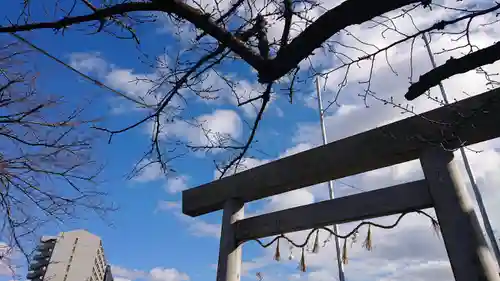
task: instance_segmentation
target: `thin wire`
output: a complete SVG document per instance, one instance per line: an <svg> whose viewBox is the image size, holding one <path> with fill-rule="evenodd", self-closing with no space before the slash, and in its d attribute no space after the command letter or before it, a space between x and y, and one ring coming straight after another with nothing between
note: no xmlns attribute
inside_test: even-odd
<svg viewBox="0 0 500 281"><path fill-rule="evenodd" d="M366 190L360 187L354 186L356 185L349 184L345 182L340 180L336 180L336 181L345 186L350 188L355 189L359 191L366 192Z"/></svg>
<svg viewBox="0 0 500 281"><path fill-rule="evenodd" d="M479 209L482 218L486 233L490 241L491 247L495 255L497 262L498 267L500 268L500 250L494 235L486 209L483 201L482 196L477 185L469 162L464 148L462 145L459 150L464 161L464 165L470 181L472 189L474 193ZM431 49L430 44L425 33L423 33L422 37L427 49L428 54L433 68L436 68L436 63ZM445 104L450 104L444 87L440 81L439 86Z"/></svg>
<svg viewBox="0 0 500 281"><path fill-rule="evenodd" d="M49 53L21 36L14 33L9 33L14 37L25 44L29 46L33 49L43 54L53 60L81 76L97 85L106 89L112 92L121 97L145 107L150 107L150 105L135 99L129 96L128 95L110 87L103 83L85 74L64 62L58 58L54 56Z"/></svg>

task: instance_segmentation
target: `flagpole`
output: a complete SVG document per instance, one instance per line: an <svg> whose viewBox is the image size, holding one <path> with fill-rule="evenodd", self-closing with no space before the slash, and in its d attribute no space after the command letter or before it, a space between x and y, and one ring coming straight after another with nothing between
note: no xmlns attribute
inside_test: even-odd
<svg viewBox="0 0 500 281"><path fill-rule="evenodd" d="M500 267L500 250L492 229L481 194L477 185L470 165L464 148L460 146L460 152L463 159L465 168L472 187L479 209L482 218L486 233L490 241L491 247L495 255L499 269ZM430 44L425 33L423 33L422 36L424 42L431 62L433 68L436 68L436 63L431 49ZM445 104L450 104L444 87L440 81L439 86Z"/></svg>
<svg viewBox="0 0 500 281"><path fill-rule="evenodd" d="M319 77L316 77L316 87L318 102L320 122L323 141L323 144L327 144L326 128L324 122L324 114L322 101L319 81ZM334 238L335 240L336 252L338 269L339 279L341 281L345 281L344 269L342 261L341 254L339 238L335 236ZM334 194L333 181L328 181L329 194L329 198L333 199L335 198ZM338 228L336 224L332 225L334 233L338 233Z"/></svg>

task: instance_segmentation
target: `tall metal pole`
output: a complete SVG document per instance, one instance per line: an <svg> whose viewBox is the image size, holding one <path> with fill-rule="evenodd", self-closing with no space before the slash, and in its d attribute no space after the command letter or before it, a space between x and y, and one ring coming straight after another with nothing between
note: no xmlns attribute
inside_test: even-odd
<svg viewBox="0 0 500 281"><path fill-rule="evenodd" d="M321 95L320 86L318 77L316 77L316 87L318 102L320 121L321 128L323 140L323 144L327 144L326 128L324 122L324 114ZM338 237L334 237L335 241L336 251L338 270L339 278L340 281L345 281L344 269L341 256L340 242ZM330 199L335 199L333 185L333 180L328 182L329 191L329 195ZM338 228L336 224L332 225L334 233L338 233Z"/></svg>
<svg viewBox="0 0 500 281"><path fill-rule="evenodd" d="M483 222L487 236L490 241L491 247L495 255L499 269L500 267L500 250L497 242L495 238L494 233L489 220L483 201L482 196L477 185L470 165L464 148L462 146L460 150L461 155L464 161L464 165L470 181L472 189L476 199ZM422 36L433 68L436 68L436 63L431 49L430 44L425 33ZM443 99L446 104L450 104L444 87L440 81L439 86Z"/></svg>

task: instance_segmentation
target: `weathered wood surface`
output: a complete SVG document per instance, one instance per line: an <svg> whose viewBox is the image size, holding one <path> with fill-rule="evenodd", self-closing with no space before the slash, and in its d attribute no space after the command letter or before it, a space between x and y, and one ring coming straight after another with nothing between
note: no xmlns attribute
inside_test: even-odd
<svg viewBox="0 0 500 281"><path fill-rule="evenodd" d="M238 242L280 234L308 229L353 221L373 218L432 207L432 201L426 180L421 180L390 187L334 199L330 200L253 217L239 221L235 224L236 238Z"/></svg>
<svg viewBox="0 0 500 281"><path fill-rule="evenodd" d="M417 159L423 149L432 145L442 145L449 148L458 148L462 143L472 144L495 138L500 136L500 99L500 89L496 89L474 97L384 126L340 140L257 167L183 192L183 213L192 216L197 216L221 209L228 198L238 198L247 202L316 184Z"/></svg>
<svg viewBox="0 0 500 281"><path fill-rule="evenodd" d="M437 148L433 148L423 154L421 158L422 167L429 186L430 193L434 203L434 207L440 224L441 231L453 272L456 281L500 281L499 275L496 270L497 266L485 240L475 213L472 201L465 188L464 181L459 178L459 172L453 160L453 153Z"/></svg>
<svg viewBox="0 0 500 281"><path fill-rule="evenodd" d="M244 204L240 200L230 199L225 202L222 220L222 224L220 241L219 256L216 281L240 281L241 275L242 252L241 245L238 245L235 239L235 232L234 223L244 218Z"/></svg>

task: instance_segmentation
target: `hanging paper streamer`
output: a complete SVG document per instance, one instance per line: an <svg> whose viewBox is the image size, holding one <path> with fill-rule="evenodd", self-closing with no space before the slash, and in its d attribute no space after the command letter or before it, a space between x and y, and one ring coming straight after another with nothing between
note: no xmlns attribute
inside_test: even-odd
<svg viewBox="0 0 500 281"><path fill-rule="evenodd" d="M280 235L270 243L264 243L257 239L255 239L262 247L266 248L276 242L277 242L274 258L277 261L281 261L280 242L281 237L289 242L289 253L288 260L294 260L293 249L295 246L301 249L301 255L298 268L301 272L306 272L305 251L310 251L310 243L309 239L313 238L314 232L316 232L315 239L311 252L315 253L319 252L319 229L312 229L307 236L306 242L296 244L284 235ZM367 235L362 245L366 250L371 251L373 250L373 246L371 226L387 229L391 229L397 226L402 217L409 213L402 213L393 225L381 226L368 222L362 222L352 231L347 235L339 235L325 228L329 233L327 239L322 243L326 244L334 236L338 236L344 238L343 249L341 259L343 264L348 264L347 241L349 240L350 244L356 243L359 234L358 230L363 224L368 224L368 228ZM422 211L417 212L427 216L431 221L432 225L436 232L439 232L440 228L439 224L435 218Z"/></svg>
<svg viewBox="0 0 500 281"><path fill-rule="evenodd" d="M305 248L302 248L302 252L300 261L299 266L300 271L305 272L306 272L305 256L304 249Z"/></svg>
<svg viewBox="0 0 500 281"><path fill-rule="evenodd" d="M348 263L347 250L347 239L344 239L343 250L342 257L342 261L345 265L346 264Z"/></svg>
<svg viewBox="0 0 500 281"><path fill-rule="evenodd" d="M364 247L369 251L373 250L372 249L372 238L371 229L371 225L368 226L368 231L367 236L363 244Z"/></svg>
<svg viewBox="0 0 500 281"><path fill-rule="evenodd" d="M333 236L332 232L331 234L330 232L328 236L323 242L323 247L325 247L328 242L330 242Z"/></svg>
<svg viewBox="0 0 500 281"><path fill-rule="evenodd" d="M293 252L293 246L290 242L289 249L289 255L288 259L290 260L294 259Z"/></svg>
<svg viewBox="0 0 500 281"><path fill-rule="evenodd" d="M315 240L313 247L313 248L312 252L314 253L318 253L319 251L319 230L317 230Z"/></svg>
<svg viewBox="0 0 500 281"><path fill-rule="evenodd" d="M277 244L275 253L274 258L276 261L280 261L281 259L280 251L279 247L280 247L279 241L280 242L278 237L277 242Z"/></svg>
<svg viewBox="0 0 500 281"><path fill-rule="evenodd" d="M352 234L351 238L351 242L350 246L352 249L353 244L357 243L358 234L359 234L358 230L357 230Z"/></svg>

